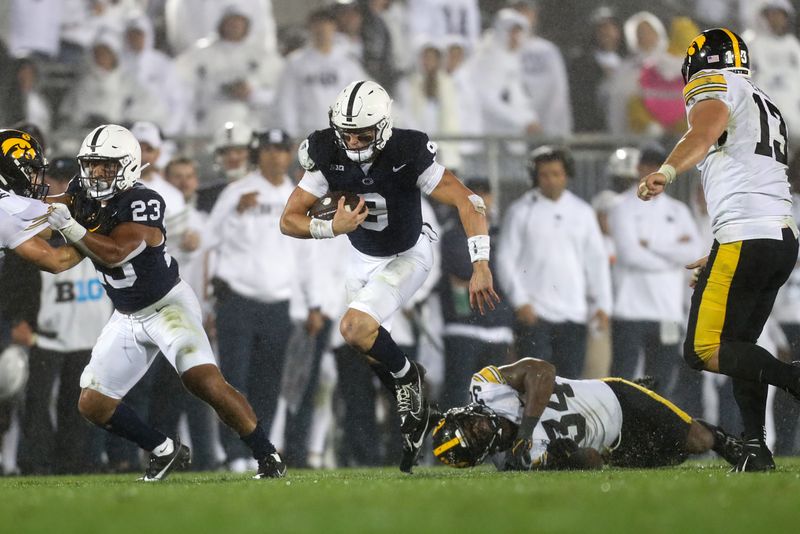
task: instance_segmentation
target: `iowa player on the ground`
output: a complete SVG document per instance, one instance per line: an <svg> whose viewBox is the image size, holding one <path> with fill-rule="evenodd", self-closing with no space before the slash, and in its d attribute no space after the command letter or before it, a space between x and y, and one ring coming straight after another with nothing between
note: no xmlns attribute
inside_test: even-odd
<svg viewBox="0 0 800 534"><path fill-rule="evenodd" d="M400 469L409 472L428 429L429 407L422 390L424 368L409 360L397 346L384 326L423 283L431 267L432 257L431 240L436 238L429 229L425 230L421 214L420 191L437 200L456 207L468 237L473 270L470 286L470 303L482 311L498 300L488 265L489 239L483 201L436 161L436 147L423 132L392 128L391 99L381 86L372 81L358 81L350 84L340 93L330 110L330 128L314 132L300 145L299 158L306 172L287 203L281 222L281 229L285 234L300 238L328 238L347 233L354 250L346 282L349 306L340 323L340 330L348 344L378 361L391 373L401 421L405 453ZM340 190L360 194L361 200L355 211L345 211L343 198L332 221L313 219L306 215L314 202L328 192Z"/></svg>
<svg viewBox="0 0 800 534"><path fill-rule="evenodd" d="M500 367L488 366L472 376L470 391L474 402L468 406L449 410L433 429L434 453L442 462L455 467L471 467L481 462L487 455L498 453L493 459L499 469L523 470L534 469L579 469L600 467L606 462L614 466L644 468L680 464L690 455L714 450L735 466L742 451L742 444L717 427L695 420L670 402L643 386L618 378L595 380L570 380L558 377L552 364L526 357L513 364Z"/></svg>
<svg viewBox="0 0 800 534"><path fill-rule="evenodd" d="M260 466L255 478L282 477L286 467L272 445L247 400L225 381L218 368L208 339L202 327L200 304L190 287L180 280L177 262L167 254L164 224L165 203L159 194L138 182L142 167L140 145L130 131L118 125L104 125L95 129L84 139L78 157L82 174L70 187L76 212L80 211L83 222L91 219L90 232L73 217L65 204L54 204L49 223L80 251L92 260L115 310L102 331L80 380L81 392L78 410L91 422L138 445L151 453L149 466L142 480L151 481L162 480L172 469L190 461L189 449L177 439L173 440L145 423L121 399L141 378L160 351L180 374L186 388L213 407L221 420L234 430L251 449Z"/></svg>
<svg viewBox="0 0 800 534"><path fill-rule="evenodd" d="M648 200L661 193L676 176L695 165L699 168L715 239L709 256L690 266L702 268L693 293L683 357L693 367L732 376L734 394L744 422L745 452L736 471L761 471L775 468L771 453L764 442L765 409L768 383L781 387L800 399L800 367L782 363L756 343L772 308L777 293L794 268L798 252L798 229L792 217L792 203L787 174L787 127L777 106L750 79L748 50L741 38L728 29L718 28L705 31L694 39L688 49L683 68L685 98L689 129L657 172L643 178L639 187L639 197Z"/></svg>
<svg viewBox="0 0 800 534"><path fill-rule="evenodd" d="M50 230L47 220L49 206L44 201L48 188L44 181L44 175L47 164L42 148L38 141L28 133L18 130L6 129L0 131L0 258L5 250L10 250L45 271L57 273L77 265L84 257L72 246L53 248L40 234L44 233L47 238Z"/></svg>

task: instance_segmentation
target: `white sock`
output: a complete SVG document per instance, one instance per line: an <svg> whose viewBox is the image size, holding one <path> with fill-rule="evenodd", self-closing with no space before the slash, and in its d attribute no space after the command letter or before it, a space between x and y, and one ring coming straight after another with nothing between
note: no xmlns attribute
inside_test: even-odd
<svg viewBox="0 0 800 534"><path fill-rule="evenodd" d="M405 376L410 370L411 369L411 365L410 361L407 357L405 363L401 370L397 372L393 372L391 373L394 378L401 378Z"/></svg>
<svg viewBox="0 0 800 534"><path fill-rule="evenodd" d="M167 437L166 440L154 449L153 449L152 453L157 456L163 456L171 454L174 452L174 443L172 439Z"/></svg>

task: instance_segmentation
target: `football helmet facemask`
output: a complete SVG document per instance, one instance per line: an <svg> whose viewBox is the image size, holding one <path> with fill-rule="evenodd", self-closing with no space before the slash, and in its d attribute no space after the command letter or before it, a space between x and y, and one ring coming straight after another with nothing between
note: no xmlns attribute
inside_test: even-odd
<svg viewBox="0 0 800 534"><path fill-rule="evenodd" d="M143 167L141 161L141 149L138 141L129 130L121 126L112 124L98 126L84 139L77 157L81 168L81 186L89 197L100 200L110 198L119 192L129 189L138 181Z"/></svg>
<svg viewBox="0 0 800 534"><path fill-rule="evenodd" d="M473 467L481 463L487 455L496 451L502 435L502 429L498 416L490 409L478 403L473 403L463 407L450 408L432 431L433 449L434 455L443 463L452 467L462 468Z"/></svg>
<svg viewBox="0 0 800 534"><path fill-rule="evenodd" d="M339 146L344 149L349 159L358 163L365 163L373 160L379 151L383 149L391 137L393 124L391 113L392 100L384 88L375 82L362 80L353 82L340 92L329 111L330 126L334 129ZM357 149L349 149L346 139L350 136L356 136L364 145Z"/></svg>
<svg viewBox="0 0 800 534"><path fill-rule="evenodd" d="M42 200L47 194L49 187L44 181L44 175L47 164L41 145L32 135L19 130L5 129L0 131L0 188L7 191L12 191L18 195Z"/></svg>
<svg viewBox="0 0 800 534"><path fill-rule="evenodd" d="M706 30L691 41L681 70L685 84L698 72L708 69L729 70L736 73L750 76L749 54L747 45L741 37L727 28L716 28Z"/></svg>

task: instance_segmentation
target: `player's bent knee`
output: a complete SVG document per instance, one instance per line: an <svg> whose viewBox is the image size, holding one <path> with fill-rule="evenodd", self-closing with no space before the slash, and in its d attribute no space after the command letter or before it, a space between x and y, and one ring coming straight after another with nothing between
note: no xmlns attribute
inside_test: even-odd
<svg viewBox="0 0 800 534"><path fill-rule="evenodd" d="M365 316L360 316L358 314L347 312L340 322L340 332L347 344L363 352L365 352L371 348L370 341L374 341L372 338L376 332L379 325L376 326L374 320Z"/></svg>
<svg viewBox="0 0 800 534"><path fill-rule="evenodd" d="M203 400L211 400L216 398L225 393L227 384L218 367L210 364L204 364L193 367L187 370L181 375L181 379L187 389L194 395Z"/></svg>
<svg viewBox="0 0 800 534"><path fill-rule="evenodd" d="M708 361L712 358L720 345L697 345L687 340L687 341L684 345L683 355L685 360L690 367L696 370L704 370Z"/></svg>
<svg viewBox="0 0 800 534"><path fill-rule="evenodd" d="M113 399L91 389L84 388L81 393L78 402L78 410L82 417L94 424L100 426L104 425L112 416L120 401Z"/></svg>

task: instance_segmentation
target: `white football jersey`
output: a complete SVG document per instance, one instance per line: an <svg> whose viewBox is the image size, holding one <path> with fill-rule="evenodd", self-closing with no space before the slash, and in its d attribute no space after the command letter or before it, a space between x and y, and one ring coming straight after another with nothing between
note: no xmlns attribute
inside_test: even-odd
<svg viewBox="0 0 800 534"><path fill-rule="evenodd" d="M7 248L14 249L48 227L47 217L48 213L48 205L40 200L19 196L12 192L0 190L0 250Z"/></svg>
<svg viewBox="0 0 800 534"><path fill-rule="evenodd" d="M727 129L698 165L715 237L721 243L760 238L782 239L781 228L786 225L793 226L791 210L792 203L787 176L787 128L779 110L766 94L758 88L748 76L722 70L707 70L697 73L684 89L687 114L698 102L709 99L721 100L729 109L730 115Z"/></svg>
<svg viewBox="0 0 800 534"><path fill-rule="evenodd" d="M556 376L553 394L532 434L533 446L531 454L535 465L541 458L550 440L558 438L573 438L580 447L589 447L602 452L612 446L619 436L622 428L622 409L616 396L608 385L600 380L570 380ZM474 374L471 379L470 390L474 402L485 405L499 416L518 424L522 421L524 404L520 394L512 386L508 385L499 370L492 365Z"/></svg>

